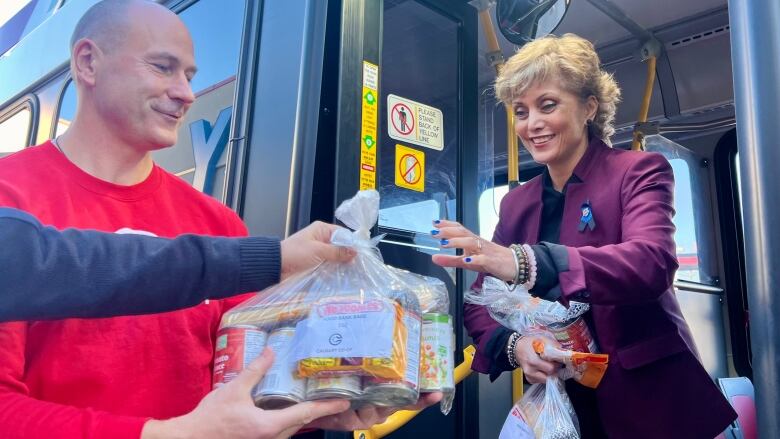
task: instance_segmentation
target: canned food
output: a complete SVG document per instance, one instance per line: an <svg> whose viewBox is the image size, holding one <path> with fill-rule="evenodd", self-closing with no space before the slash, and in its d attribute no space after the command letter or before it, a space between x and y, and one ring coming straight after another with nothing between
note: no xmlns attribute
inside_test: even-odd
<svg viewBox="0 0 780 439"><path fill-rule="evenodd" d="M306 400L332 399L353 399L360 396L363 392L361 377L357 375L343 375L338 376L319 378L309 378L307 382Z"/></svg>
<svg viewBox="0 0 780 439"><path fill-rule="evenodd" d="M295 328L285 327L275 330L268 338L268 346L274 351L275 357L274 362L263 379L253 390L253 398L256 405L264 409L277 409L289 406L304 400L306 392L306 380L298 377L295 372L295 363L291 359L292 342L295 332Z"/></svg>
<svg viewBox="0 0 780 439"><path fill-rule="evenodd" d="M233 379L253 360L259 356L262 352L267 340L267 333L255 325L237 325L233 326L220 327L217 333L213 377L213 386L216 388L229 382Z"/></svg>
<svg viewBox="0 0 780 439"><path fill-rule="evenodd" d="M547 328L561 345L563 349L577 352L598 353L598 348L594 339L585 321L582 317L577 317L566 322L548 325Z"/></svg>
<svg viewBox="0 0 780 439"><path fill-rule="evenodd" d="M407 310L404 315L404 323L407 329L406 358L406 366L403 380L389 380L376 377L366 377L364 381L365 393L364 399L374 405L398 407L414 404L419 397L420 364L421 324L420 315L412 310Z"/></svg>
<svg viewBox="0 0 780 439"><path fill-rule="evenodd" d="M454 389L454 336L452 324L452 317L446 314L429 313L423 315L422 336L422 343L420 392L446 391Z"/></svg>

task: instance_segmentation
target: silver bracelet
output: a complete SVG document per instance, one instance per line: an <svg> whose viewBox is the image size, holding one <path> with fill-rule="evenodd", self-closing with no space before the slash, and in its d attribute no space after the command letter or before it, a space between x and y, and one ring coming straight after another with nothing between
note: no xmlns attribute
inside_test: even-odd
<svg viewBox="0 0 780 439"><path fill-rule="evenodd" d="M514 247L517 245L513 244L509 247L512 253L515 265L515 273L514 280L506 283L509 284L508 291L513 291L516 289L520 275L520 262L518 257L517 252Z"/></svg>

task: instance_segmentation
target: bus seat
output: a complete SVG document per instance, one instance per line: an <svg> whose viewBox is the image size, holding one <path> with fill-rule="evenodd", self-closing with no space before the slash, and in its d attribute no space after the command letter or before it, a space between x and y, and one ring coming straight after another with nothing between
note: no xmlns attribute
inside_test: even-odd
<svg viewBox="0 0 780 439"><path fill-rule="evenodd" d="M732 378L719 378L718 383L722 392L727 398L739 416L732 425L728 427L723 436L727 439L757 439L757 426L754 388L751 381L745 377L736 377Z"/></svg>

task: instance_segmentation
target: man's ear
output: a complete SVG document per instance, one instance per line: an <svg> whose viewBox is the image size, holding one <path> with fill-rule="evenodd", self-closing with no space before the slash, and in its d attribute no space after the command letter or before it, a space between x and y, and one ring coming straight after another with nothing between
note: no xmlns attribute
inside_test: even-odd
<svg viewBox="0 0 780 439"><path fill-rule="evenodd" d="M103 54L94 42L86 37L76 42L72 50L71 65L71 72L73 77L76 82L91 86L95 86L97 67Z"/></svg>

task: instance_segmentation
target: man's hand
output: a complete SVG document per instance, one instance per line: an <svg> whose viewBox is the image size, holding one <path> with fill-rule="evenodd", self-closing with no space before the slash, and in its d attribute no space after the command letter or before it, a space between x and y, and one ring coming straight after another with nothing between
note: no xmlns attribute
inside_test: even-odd
<svg viewBox="0 0 780 439"><path fill-rule="evenodd" d="M306 425L307 428L318 428L327 430L348 431L368 429L374 425L383 423L393 413L400 410L421 410L440 401L444 395L440 392L426 394L421 396L417 403L411 406L399 408L384 408L369 406L358 410L346 411L338 414L320 418L311 423Z"/></svg>
<svg viewBox="0 0 780 439"><path fill-rule="evenodd" d="M354 256L354 251L348 248L335 246L330 243L332 233L339 228L338 226L317 221L287 238L281 242L281 279L283 280L295 273L315 267L324 261L347 262Z"/></svg>
<svg viewBox="0 0 780 439"><path fill-rule="evenodd" d="M332 416L346 411L349 407L349 402L344 400L332 400L300 403L285 409L268 411L256 408L251 397L251 390L262 378L273 363L273 353L267 347L260 357L254 361L233 380L224 386L209 393L191 413L165 421L150 420L145 425L140 439L188 439L192 438L213 439L268 439L287 438L304 426L324 416Z"/></svg>

